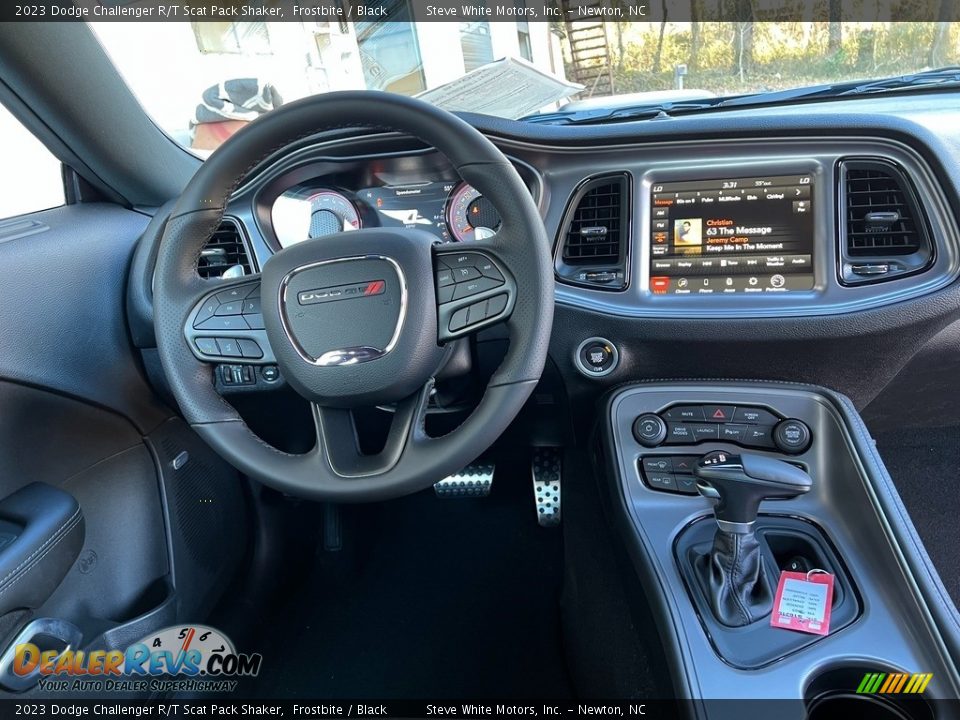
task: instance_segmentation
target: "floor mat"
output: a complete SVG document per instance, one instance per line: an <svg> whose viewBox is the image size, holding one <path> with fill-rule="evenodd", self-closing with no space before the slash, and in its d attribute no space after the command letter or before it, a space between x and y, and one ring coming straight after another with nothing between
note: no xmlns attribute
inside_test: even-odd
<svg viewBox="0 0 960 720"><path fill-rule="evenodd" d="M318 552L303 581L285 586L284 595L260 622L264 632L255 646L264 654L263 668L249 694L265 697L339 698L449 698L568 697L572 694L564 661L559 604L563 565L562 533L538 527L525 466L499 471L490 498L437 500L431 491L383 504L345 507L343 511L345 549L338 553ZM309 507L304 528L319 526L320 507ZM305 543L317 543L316 535L303 538Z"/></svg>
<svg viewBox="0 0 960 720"><path fill-rule="evenodd" d="M960 607L960 510L960 488L956 487L958 469L960 465L960 427L900 431L876 436L877 446L916 528L954 603Z"/></svg>

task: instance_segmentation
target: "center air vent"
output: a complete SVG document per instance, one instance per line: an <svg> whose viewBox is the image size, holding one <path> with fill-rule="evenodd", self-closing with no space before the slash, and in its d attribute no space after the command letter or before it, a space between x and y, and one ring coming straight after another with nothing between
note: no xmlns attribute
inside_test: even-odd
<svg viewBox="0 0 960 720"><path fill-rule="evenodd" d="M248 252L243 236L237 223L230 219L224 219L202 250L197 267L198 274L203 278L240 277L251 274L252 269Z"/></svg>
<svg viewBox="0 0 960 720"><path fill-rule="evenodd" d="M630 235L629 230L629 176L624 173L593 178L585 182L573 196L564 215L556 264L558 278L572 283L612 289L623 289L626 285L626 265Z"/></svg>
<svg viewBox="0 0 960 720"><path fill-rule="evenodd" d="M924 269L933 260L933 250L922 206L911 182L902 168L888 161L878 160L844 160L840 166L842 280L849 284L888 279Z"/></svg>

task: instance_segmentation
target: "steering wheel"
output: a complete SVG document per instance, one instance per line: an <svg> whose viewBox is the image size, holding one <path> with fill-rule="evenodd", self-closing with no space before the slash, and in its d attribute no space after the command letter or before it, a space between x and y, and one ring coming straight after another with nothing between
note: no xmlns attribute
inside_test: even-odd
<svg viewBox="0 0 960 720"><path fill-rule="evenodd" d="M342 502L376 501L412 493L462 469L493 443L519 412L542 374L552 325L554 280L548 240L537 208L515 168L489 140L456 116L417 100L379 92L332 92L287 104L259 118L224 143L195 173L172 211L161 241L154 281L154 313L159 354L172 391L186 420L213 449L246 475L286 493L312 499ZM249 172L281 149L319 132L352 127L400 132L417 138L445 155L462 179L488 198L499 211L502 226L493 237L461 245L437 245L435 236L418 229L372 228L303 241L278 252L264 264L261 275L230 281L201 279L196 272L199 254L221 222L228 198ZM288 454L257 437L214 388L214 365L222 363L275 363L290 386L312 404L317 439L314 449L304 454ZM434 375L446 359L446 343L497 323L507 323L510 347L475 409L458 428L441 437L428 437L424 423ZM374 455L359 450L351 408L396 404L385 447ZM263 313L240 314L243 307Z"/></svg>

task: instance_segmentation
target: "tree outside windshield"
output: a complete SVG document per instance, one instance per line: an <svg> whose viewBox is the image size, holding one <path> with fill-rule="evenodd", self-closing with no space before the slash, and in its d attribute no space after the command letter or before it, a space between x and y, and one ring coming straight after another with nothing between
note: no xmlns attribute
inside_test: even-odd
<svg viewBox="0 0 960 720"><path fill-rule="evenodd" d="M110 22L90 24L126 80L156 122L177 141L203 155L253 119L286 102L309 95L347 89L375 89L415 96L444 86L504 58L512 58L546 77L568 82L559 98L531 112L590 106L752 93L843 80L877 78L960 62L960 26L946 22L690 22L561 21L425 22L406 0L395 0L387 22ZM690 16L696 17L700 0L691 0Z"/></svg>

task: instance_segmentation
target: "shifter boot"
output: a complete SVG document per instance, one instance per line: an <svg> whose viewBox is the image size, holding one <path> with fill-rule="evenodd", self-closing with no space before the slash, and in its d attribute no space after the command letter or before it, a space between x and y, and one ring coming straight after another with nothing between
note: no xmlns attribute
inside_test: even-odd
<svg viewBox="0 0 960 720"><path fill-rule="evenodd" d="M733 533L718 530L715 534L713 546L710 553L696 558L694 567L695 573L718 621L730 627L742 627L764 618L771 612L773 599L770 586L765 575L759 543L753 532Z"/></svg>

